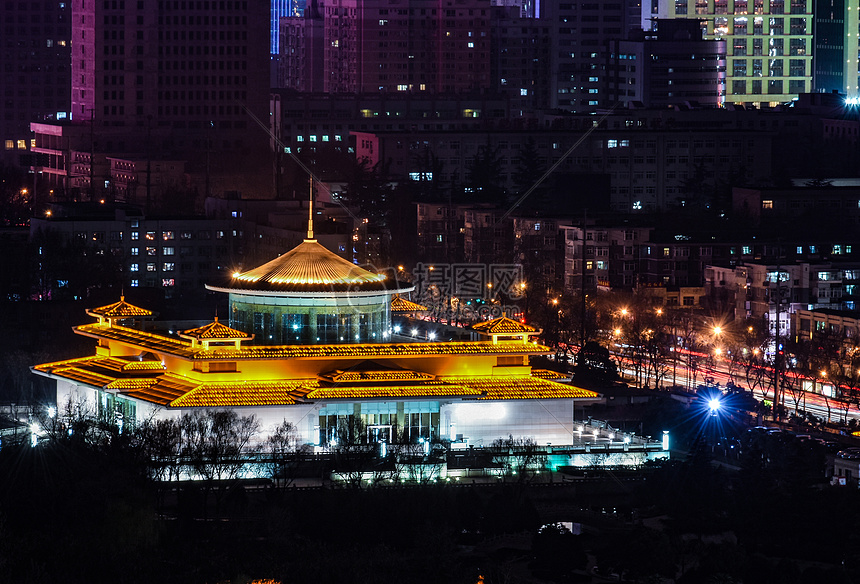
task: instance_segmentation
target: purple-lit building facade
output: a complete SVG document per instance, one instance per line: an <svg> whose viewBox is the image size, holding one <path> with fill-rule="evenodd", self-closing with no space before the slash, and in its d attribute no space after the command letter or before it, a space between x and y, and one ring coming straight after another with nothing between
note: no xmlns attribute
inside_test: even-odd
<svg viewBox="0 0 860 584"><path fill-rule="evenodd" d="M308 67L308 60L322 47L322 90L327 93L412 92L441 93L458 93L490 87L490 3L485 0L464 0L455 3L431 0L336 0L325 4L308 4L303 18L282 19L281 27L287 38L281 37L281 59L288 59L290 54L307 55L304 59L292 66L296 71L282 73L282 85L291 88L315 88L320 70ZM294 79L303 76L305 80L283 83L283 78Z"/></svg>
<svg viewBox="0 0 860 584"><path fill-rule="evenodd" d="M69 3L45 0L30 0L0 3L0 90L0 161L14 165L31 166L30 150L31 142L30 122L64 118L69 114L70 58L70 17Z"/></svg>
<svg viewBox="0 0 860 584"><path fill-rule="evenodd" d="M263 189L268 182L252 170L263 162L270 145L264 128L257 128L254 116L267 125L269 81L269 36L260 32L269 30L270 10L266 3L236 0L230 1L173 2L148 0L72 0L71 116L74 122L94 123L94 149L112 155L142 154L183 158L189 161L189 172L207 176L199 189L211 192ZM232 169L242 169L260 184L230 175Z"/></svg>

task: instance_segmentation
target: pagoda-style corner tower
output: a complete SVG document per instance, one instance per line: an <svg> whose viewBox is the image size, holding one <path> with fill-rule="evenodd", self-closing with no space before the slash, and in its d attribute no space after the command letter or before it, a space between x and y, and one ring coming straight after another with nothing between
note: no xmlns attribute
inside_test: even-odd
<svg viewBox="0 0 860 584"><path fill-rule="evenodd" d="M529 337L539 335L540 331L530 326L504 316L493 319L477 323L470 328L485 337L489 337L494 344L502 340L521 339L523 343L529 342Z"/></svg>
<svg viewBox="0 0 860 584"><path fill-rule="evenodd" d="M214 321L201 327L187 330L180 332L179 336L192 341L192 350L199 349L206 351L212 348L232 345L233 348L240 349L242 341L249 341L254 338L254 334L248 334L239 330L231 328L219 322L217 315Z"/></svg>
<svg viewBox="0 0 860 584"><path fill-rule="evenodd" d="M117 324L127 326L132 326L132 328L142 328L143 321L155 318L157 314L149 310L135 306L125 301L125 297L121 296L119 301L105 306L86 310L87 314L98 319L98 324L110 326Z"/></svg>

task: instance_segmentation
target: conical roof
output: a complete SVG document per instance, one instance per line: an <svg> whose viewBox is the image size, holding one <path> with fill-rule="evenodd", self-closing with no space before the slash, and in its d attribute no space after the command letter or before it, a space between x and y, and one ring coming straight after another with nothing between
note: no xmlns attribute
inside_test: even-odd
<svg viewBox="0 0 860 584"><path fill-rule="evenodd" d="M385 276L373 273L354 264L330 251L313 239L305 239L300 245L279 257L251 270L233 275L227 288L265 291L294 292L326 292L387 290L389 286ZM396 283L392 282L391 288L396 288Z"/></svg>

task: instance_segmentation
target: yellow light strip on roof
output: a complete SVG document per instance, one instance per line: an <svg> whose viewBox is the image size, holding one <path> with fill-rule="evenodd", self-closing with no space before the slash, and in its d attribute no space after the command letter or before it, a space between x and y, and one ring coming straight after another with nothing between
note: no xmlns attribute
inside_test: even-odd
<svg viewBox="0 0 860 584"><path fill-rule="evenodd" d="M307 398L316 400L333 399L361 399L384 398L410 398L450 396L473 396L477 397L481 395L480 391L463 385L426 385L422 384L413 386L331 387L317 389L308 393Z"/></svg>
<svg viewBox="0 0 860 584"><path fill-rule="evenodd" d="M400 371L338 371L333 373L320 375L321 378L330 380L335 383L345 383L368 382L377 383L387 381L431 381L435 377L426 373L408 370Z"/></svg>
<svg viewBox="0 0 860 584"><path fill-rule="evenodd" d="M456 355L533 354L544 354L552 352L549 348L541 345L511 341L503 341L498 343L461 341L455 342L389 344L384 343L372 344L304 345L262 346L244 347L238 350L232 349L212 349L196 353L194 358L202 360L230 359L263 359L313 357L362 357Z"/></svg>
<svg viewBox="0 0 860 584"><path fill-rule="evenodd" d="M146 388L156 384L157 382L157 378L131 378L129 379L117 379L106 386L106 389L119 391L138 390L142 388Z"/></svg>
<svg viewBox="0 0 860 584"><path fill-rule="evenodd" d="M444 377L444 381L452 383L461 383L466 386L479 390L485 394L479 399L548 399L571 398L594 398L599 397L598 393L578 387L537 378L522 376L485 376L483 377Z"/></svg>

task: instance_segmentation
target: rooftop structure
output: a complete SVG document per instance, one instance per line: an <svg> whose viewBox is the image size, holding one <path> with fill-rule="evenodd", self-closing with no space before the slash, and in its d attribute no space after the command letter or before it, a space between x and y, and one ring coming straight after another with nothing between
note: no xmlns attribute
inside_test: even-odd
<svg viewBox="0 0 860 584"><path fill-rule="evenodd" d="M306 344L323 343L379 342L388 338L391 329L390 306L394 294L410 292L413 286L400 288L395 278L371 272L356 265L328 250L313 237L313 205L309 205L307 239L285 254L251 270L234 273L227 284L205 286L210 290L228 293L230 306L230 326L257 335L258 342L271 344L302 343Z"/></svg>

